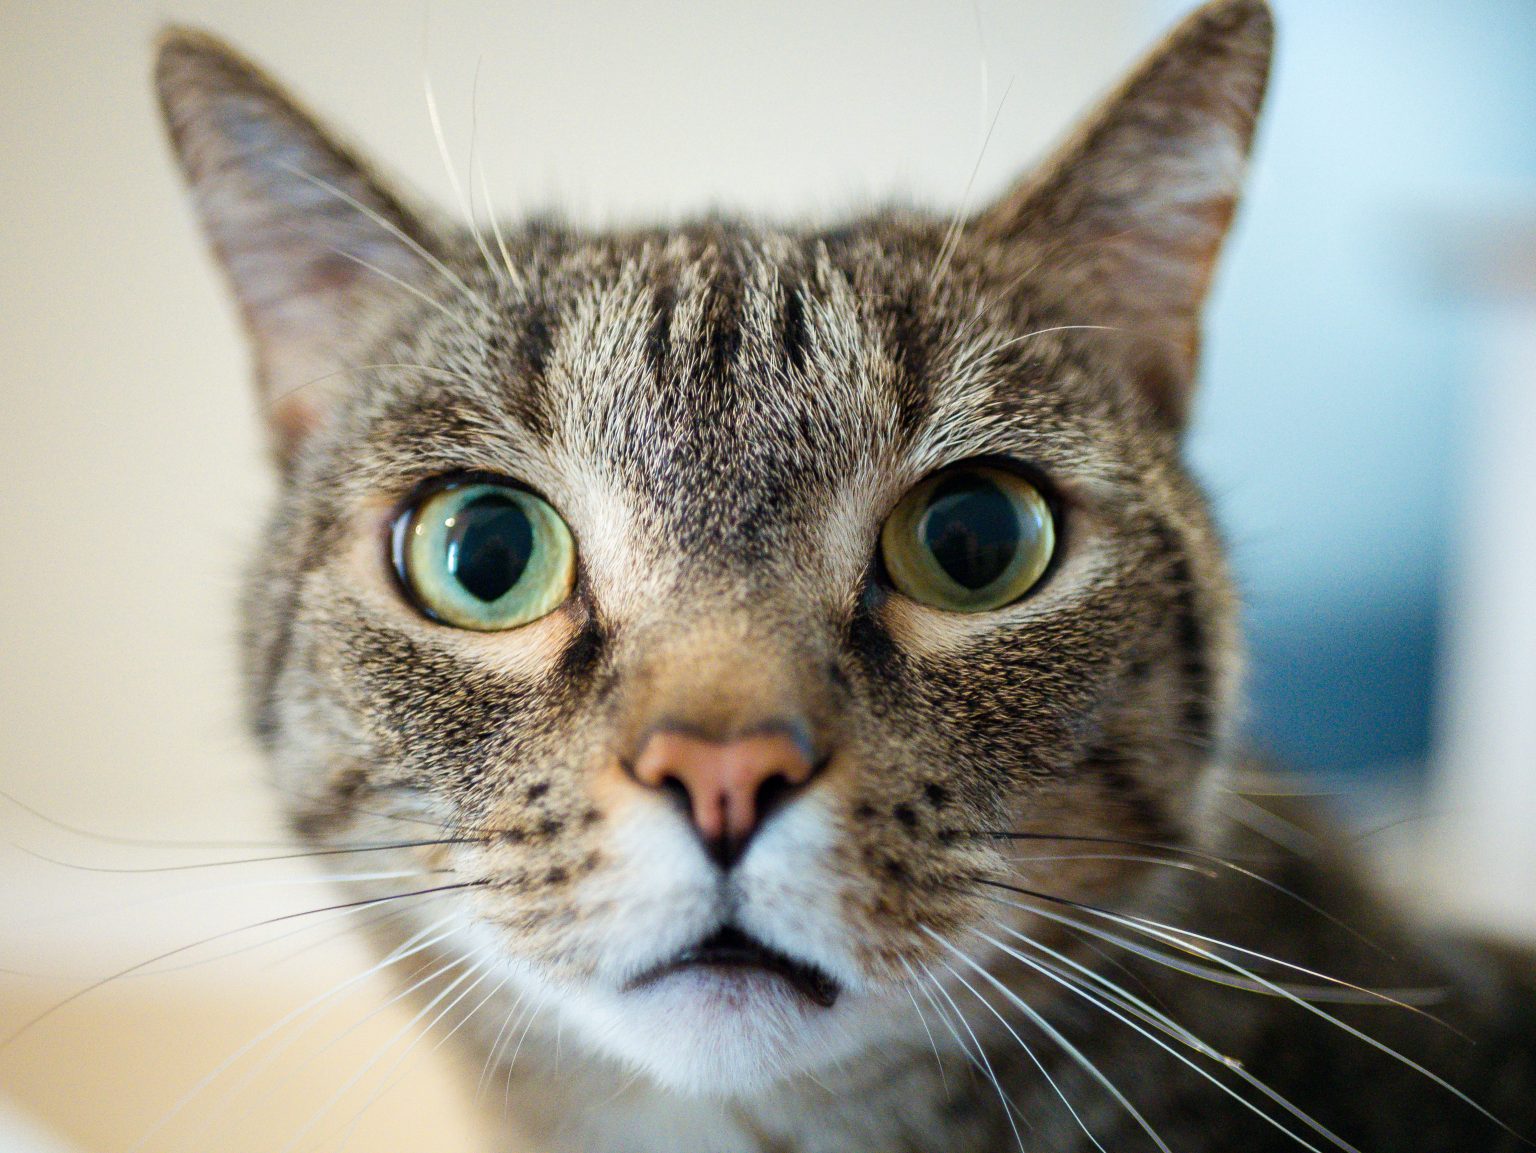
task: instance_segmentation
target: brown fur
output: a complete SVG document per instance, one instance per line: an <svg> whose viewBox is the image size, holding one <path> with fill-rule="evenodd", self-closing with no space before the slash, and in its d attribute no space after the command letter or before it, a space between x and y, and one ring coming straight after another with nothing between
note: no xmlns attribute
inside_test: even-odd
<svg viewBox="0 0 1536 1153"><path fill-rule="evenodd" d="M1180 1150L1300 1148L1133 1030L990 942L1012 930L1158 1006L1347 1140L1374 1150L1491 1148L1510 1138L1468 1106L1292 1002L1171 972L1093 931L1170 945L1096 917L1099 907L1175 923L1367 985L1454 984L1450 1015L1478 1036L1510 1028L1498 991L1430 963L1335 864L1274 860L1231 828L1218 803L1232 753L1239 647L1221 543L1179 452L1198 343L1198 312L1234 201L1267 70L1271 22L1260 0L1221 0L1194 14L1039 174L959 228L916 211L886 210L831 228L768 228L715 219L666 229L594 234L543 221L476 238L417 212L247 63L204 35L175 32L163 41L158 78L174 143L253 334L284 487L249 583L245 608L250 715L300 836L322 847L443 839L395 852L464 886L420 900L386 948L449 913L461 927L437 952L511 974L511 988L459 1033L496 1062L517 988L542 1012L509 1079L520 1138L541 1149L1048 1150L1150 1148L1148 1128ZM550 616L505 634L452 630L415 613L390 576L385 541L392 516L424 483L459 472L507 476L542 493L570 524L580 552L576 592ZM1063 545L1043 584L1018 604L970 617L929 609L894 592L874 562L879 526L900 495L937 468L976 457L1008 457L1039 477L1057 506ZM720 739L792 716L831 757L730 877L705 876L681 814L624 770L641 736L663 719ZM624 1018L622 981L669 939L675 952L716 924L723 908L844 986L837 1006L812 1020L774 1004L708 1020L745 1038L717 1059L711 1027ZM1536 1088L1531 1054L1486 1047L1472 1057L1405 1010L1376 1005L1344 1012L1526 1127ZM1208 854L1267 869L1398 949L1393 961ZM1217 1061L1214 1070L1296 1132L1327 1142ZM1342 1071L1375 1061L1378 1093L1339 1093ZM553 1075L556 1023L585 1056ZM1117 1084L1149 1123L1139 1124L1106 1085Z"/></svg>

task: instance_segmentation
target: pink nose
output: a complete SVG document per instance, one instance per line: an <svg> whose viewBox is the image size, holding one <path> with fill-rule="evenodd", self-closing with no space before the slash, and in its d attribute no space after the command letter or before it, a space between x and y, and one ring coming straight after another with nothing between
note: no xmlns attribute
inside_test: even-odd
<svg viewBox="0 0 1536 1153"><path fill-rule="evenodd" d="M654 788L679 787L686 793L692 820L701 838L722 864L731 864L768 812L794 787L806 783L817 768L805 744L786 732L769 731L718 742L669 728L653 731L646 739L633 765L633 774L642 783Z"/></svg>

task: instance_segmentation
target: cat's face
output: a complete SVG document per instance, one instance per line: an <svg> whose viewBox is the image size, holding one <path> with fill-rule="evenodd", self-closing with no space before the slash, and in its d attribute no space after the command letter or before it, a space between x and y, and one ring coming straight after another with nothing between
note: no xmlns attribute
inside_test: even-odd
<svg viewBox="0 0 1536 1153"><path fill-rule="evenodd" d="M1267 61L1268 21L1261 5L1223 3L1192 19L1064 156L1007 199L959 227L919 214L881 213L829 231L710 225L617 235L524 225L474 237L414 214L228 50L191 35L168 40L161 89L179 149L257 339L284 482L246 599L251 710L297 828L326 847L427 841L390 852L421 875L380 893L432 889L402 919L496 969L592 1048L678 1088L739 1093L889 1041L924 1039L911 989L996 951L986 940L1031 920L995 883L1077 902L1151 882L1130 851L1091 838L1180 844L1198 839L1203 779L1220 757L1233 663L1228 589L1202 501L1180 465L1178 435L1195 348L1195 314L1232 201ZM416 583L409 536L452 485L535 493L570 545L540 614L504 627L460 627ZM937 474L1033 491L1050 532L1034 576L1001 603L959 605L913 595L881 532L907 496Z"/></svg>

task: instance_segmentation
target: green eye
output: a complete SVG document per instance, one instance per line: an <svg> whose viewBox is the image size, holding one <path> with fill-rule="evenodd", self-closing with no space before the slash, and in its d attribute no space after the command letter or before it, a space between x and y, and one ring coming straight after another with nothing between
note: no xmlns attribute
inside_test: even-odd
<svg viewBox="0 0 1536 1153"><path fill-rule="evenodd" d="M1055 548L1055 527L1050 507L1038 490L1019 475L997 468L976 465L956 467L927 478L904 496L881 530L880 550L891 581L906 596L933 607L958 612L982 612L1002 607L1024 595L1044 574Z"/></svg>
<svg viewBox="0 0 1536 1153"><path fill-rule="evenodd" d="M394 561L397 574L417 606L430 617L456 627L485 631L512 629L547 615L568 597L574 581L575 548L567 525L545 501L526 491L499 483L469 483L440 488L401 515L394 528Z"/></svg>

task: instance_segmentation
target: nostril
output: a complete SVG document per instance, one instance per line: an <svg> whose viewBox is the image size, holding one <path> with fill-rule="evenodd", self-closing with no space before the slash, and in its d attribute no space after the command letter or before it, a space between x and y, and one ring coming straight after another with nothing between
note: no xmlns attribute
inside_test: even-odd
<svg viewBox="0 0 1536 1153"><path fill-rule="evenodd" d="M789 797L795 787L787 775L777 772L763 780L757 790L754 800L756 823L760 825L768 819Z"/></svg>
<svg viewBox="0 0 1536 1153"><path fill-rule="evenodd" d="M675 775L668 774L659 781L659 789L672 800L683 814L687 815L692 812L692 800L690 792L684 781Z"/></svg>

